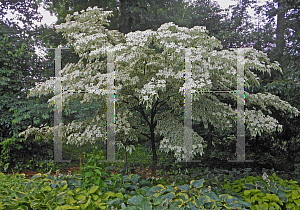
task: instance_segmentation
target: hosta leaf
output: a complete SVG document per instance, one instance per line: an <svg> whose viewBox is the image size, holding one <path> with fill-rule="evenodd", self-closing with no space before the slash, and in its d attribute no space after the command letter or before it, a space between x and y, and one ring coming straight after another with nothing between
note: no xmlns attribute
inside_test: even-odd
<svg viewBox="0 0 300 210"><path fill-rule="evenodd" d="M195 180L197 181L193 180L190 182L191 184L192 185L196 188L202 187L204 182L205 182L204 179L200 179L202 180Z"/></svg>
<svg viewBox="0 0 300 210"><path fill-rule="evenodd" d="M245 187L249 189L256 189L256 186L253 184L247 183L243 185L245 186Z"/></svg>
<svg viewBox="0 0 300 210"><path fill-rule="evenodd" d="M99 187L100 186L92 186L89 190L90 191L87 193L92 194L95 192L96 192Z"/></svg>
<svg viewBox="0 0 300 210"><path fill-rule="evenodd" d="M178 186L179 189L185 191L189 191L190 187L190 186L186 184L187 185L184 185Z"/></svg>

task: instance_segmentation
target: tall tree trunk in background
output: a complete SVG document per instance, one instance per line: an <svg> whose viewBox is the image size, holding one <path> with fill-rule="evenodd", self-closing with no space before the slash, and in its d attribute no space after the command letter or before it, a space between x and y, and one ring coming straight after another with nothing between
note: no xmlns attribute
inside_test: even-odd
<svg viewBox="0 0 300 210"><path fill-rule="evenodd" d="M284 33L285 29L285 19L286 7L286 3L281 0L275 0L278 4L277 22L276 35L276 56L280 64L282 61L283 53L285 45Z"/></svg>
<svg viewBox="0 0 300 210"><path fill-rule="evenodd" d="M213 126L209 123L208 122L208 127L207 142L207 154L208 154L212 151L213 147L212 142L212 138Z"/></svg>
<svg viewBox="0 0 300 210"><path fill-rule="evenodd" d="M124 34L126 34L132 31L133 25L133 16L129 9L138 6L137 1L138 0L120 0L121 5L120 6L121 17L120 20L119 31Z"/></svg>

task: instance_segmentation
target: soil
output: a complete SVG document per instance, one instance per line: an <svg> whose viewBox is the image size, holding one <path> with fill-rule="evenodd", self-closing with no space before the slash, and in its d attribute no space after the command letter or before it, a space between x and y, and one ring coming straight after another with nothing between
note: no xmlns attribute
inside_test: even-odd
<svg viewBox="0 0 300 210"><path fill-rule="evenodd" d="M151 171L149 168L145 168L137 167L136 171L135 169L135 174L137 174L141 176L142 178L146 178L151 177ZM67 175L71 170L71 175L74 175L75 171L79 171L79 166L69 166L71 167L66 167L62 170L64 171L59 171L60 175L61 174ZM29 179L33 176L39 173L38 171L31 171L25 170L27 171L17 172L20 174L25 174L25 178L28 179ZM117 168L113 171L110 172L113 174L118 174L119 168ZM51 171L50 175L56 175L56 173L55 171ZM11 172L8 172L3 174L7 175L10 174L15 174ZM106 179L108 177L107 175ZM43 172L42 174L44 174Z"/></svg>

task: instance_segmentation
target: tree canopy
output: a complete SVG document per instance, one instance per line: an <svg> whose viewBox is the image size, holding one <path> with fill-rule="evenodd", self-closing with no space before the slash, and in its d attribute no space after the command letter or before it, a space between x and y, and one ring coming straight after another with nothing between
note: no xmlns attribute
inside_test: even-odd
<svg viewBox="0 0 300 210"><path fill-rule="evenodd" d="M101 91L106 89L106 50L114 46L116 105L116 126L117 146L121 146L125 139L130 141L137 140L137 134L143 134L152 142L153 162L155 166L157 158L155 142L163 137L158 147L164 151L174 150L178 160L184 158L183 149L183 126L174 114L167 112L159 112L166 102L179 113L183 114L184 107L178 105L183 102L184 92L184 47L192 48L193 74L192 81L193 93L193 122L210 122L214 127L228 128L228 122L234 125L236 111L229 105L220 101L218 95L196 92L200 89L211 90L232 90L236 88L236 61L237 53L232 50L219 50L223 47L215 37L209 37L205 27L196 26L191 29L180 27L172 23L165 23L156 31L151 30L131 32L125 35L115 30L108 30L103 25L108 24L107 17L112 13L95 7L66 16L66 22L57 26L57 31L61 31L81 58L77 64L67 64L62 71L62 81L63 89L70 90L101 90L97 93L71 94L66 92L62 93L63 101L63 109L68 109L67 102L79 97L82 104L105 97L105 93ZM245 92L246 99L245 103L246 129L254 137L264 132L273 132L281 128L277 120L273 118L267 106L272 106L277 110L285 113L290 112L298 115L299 111L288 103L269 93L262 93L252 94ZM96 113L94 118L86 122L78 122L63 126L64 131L63 140L72 144L81 145L87 142L94 142L97 138L103 141L106 137L106 115L104 107ZM266 54L251 48L245 54L245 87L259 84L257 77L251 70L255 69L259 71L271 74L271 70L281 70L277 62L271 63ZM29 96L52 94L53 79L40 84L30 91ZM203 138L193 131L192 137L193 147L192 155L203 153ZM136 110L145 121L150 133L146 134L142 133L140 123L129 120L132 115L131 110ZM33 133L42 133L47 130L49 135L44 138L53 138L53 127L46 126L40 129L30 128L20 134L27 136ZM232 101L236 100L234 93L229 93L225 96ZM118 107L123 107L129 105L129 109L118 111ZM49 100L49 104L54 103L55 97L61 96L55 96ZM146 116L146 110L150 110L150 114Z"/></svg>

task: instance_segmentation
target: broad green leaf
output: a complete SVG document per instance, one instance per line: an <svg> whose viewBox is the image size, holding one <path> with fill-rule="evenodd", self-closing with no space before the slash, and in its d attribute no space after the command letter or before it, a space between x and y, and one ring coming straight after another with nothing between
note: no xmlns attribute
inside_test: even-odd
<svg viewBox="0 0 300 210"><path fill-rule="evenodd" d="M87 193L92 194L95 192L96 192L99 187L100 186L92 186L89 190L90 191Z"/></svg>
<svg viewBox="0 0 300 210"><path fill-rule="evenodd" d="M194 186L196 188L202 187L204 182L206 181L203 179L199 180L195 180L197 181L193 180L189 183Z"/></svg>

